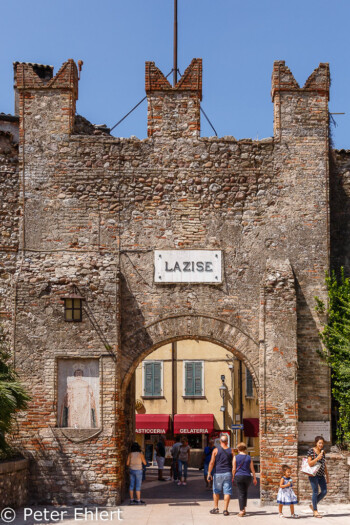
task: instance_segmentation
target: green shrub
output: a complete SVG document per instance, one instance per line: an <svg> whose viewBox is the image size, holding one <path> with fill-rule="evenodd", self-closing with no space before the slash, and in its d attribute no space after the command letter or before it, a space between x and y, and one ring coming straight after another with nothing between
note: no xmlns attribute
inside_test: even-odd
<svg viewBox="0 0 350 525"><path fill-rule="evenodd" d="M25 409L30 398L26 392L23 386L19 381L16 373L10 362L10 355L2 327L0 325L0 453L3 458L8 456L11 452L10 448L5 439L5 435L10 432L15 418L16 411Z"/></svg>
<svg viewBox="0 0 350 525"><path fill-rule="evenodd" d="M329 364L331 368L332 380L332 393L338 405L339 414L339 418L337 426L337 438L339 442L350 444L350 279L345 277L344 268L342 268L339 276L333 271L330 275L326 274L326 283L328 294L328 309L326 310L325 305L316 297L316 308L318 312L322 313L326 311L328 317L326 326L320 336L324 345L324 349L322 355Z"/></svg>

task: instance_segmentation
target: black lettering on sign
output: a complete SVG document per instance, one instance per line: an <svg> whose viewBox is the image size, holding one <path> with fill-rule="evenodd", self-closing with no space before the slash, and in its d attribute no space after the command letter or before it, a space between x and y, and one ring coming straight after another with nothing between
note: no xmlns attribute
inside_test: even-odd
<svg viewBox="0 0 350 525"><path fill-rule="evenodd" d="M181 273L181 270L180 266L178 262L176 262L174 266L174 271L180 271Z"/></svg>
<svg viewBox="0 0 350 525"><path fill-rule="evenodd" d="M183 270L184 272L188 272L191 271L190 268L190 264L192 263L188 262L183 262Z"/></svg>
<svg viewBox="0 0 350 525"><path fill-rule="evenodd" d="M212 266L212 262L207 261L206 263L205 261L205 271L209 272L213 272Z"/></svg>
<svg viewBox="0 0 350 525"><path fill-rule="evenodd" d="M168 261L166 261L165 264L165 270L166 272L170 272L174 271L173 269L169 268L168 267Z"/></svg>
<svg viewBox="0 0 350 525"><path fill-rule="evenodd" d="M203 272L204 270L204 263L200 261L199 260L196 264L196 268L198 272Z"/></svg>

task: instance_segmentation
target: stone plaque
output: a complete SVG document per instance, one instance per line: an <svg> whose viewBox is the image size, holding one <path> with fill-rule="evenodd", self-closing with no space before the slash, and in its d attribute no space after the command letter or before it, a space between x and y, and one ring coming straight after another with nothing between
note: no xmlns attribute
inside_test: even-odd
<svg viewBox="0 0 350 525"><path fill-rule="evenodd" d="M221 251L217 250L155 250L154 255L154 267L155 271L154 278L156 283L162 283L166 284L173 283L213 283L217 284L222 282L222 256Z"/></svg>
<svg viewBox="0 0 350 525"><path fill-rule="evenodd" d="M331 439L331 430L330 421L306 421L300 422L298 424L299 437L298 442L314 442L314 438L317 436L323 436L325 440L329 442Z"/></svg>

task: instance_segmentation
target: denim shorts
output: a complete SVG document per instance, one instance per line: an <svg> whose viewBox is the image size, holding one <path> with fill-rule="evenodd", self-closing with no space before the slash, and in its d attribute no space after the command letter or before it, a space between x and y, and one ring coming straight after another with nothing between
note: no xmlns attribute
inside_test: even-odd
<svg viewBox="0 0 350 525"><path fill-rule="evenodd" d="M165 461L165 457L157 456L156 455L156 460L158 467L159 470L162 470L164 467Z"/></svg>
<svg viewBox="0 0 350 525"><path fill-rule="evenodd" d="M132 491L135 489L136 491L140 491L142 482L143 470L135 470L131 469L129 470L130 478L130 483L129 490Z"/></svg>
<svg viewBox="0 0 350 525"><path fill-rule="evenodd" d="M214 474L213 479L213 490L214 494L220 494L222 491L224 495L228 495L232 496L232 475L231 471L226 473L218 473Z"/></svg>

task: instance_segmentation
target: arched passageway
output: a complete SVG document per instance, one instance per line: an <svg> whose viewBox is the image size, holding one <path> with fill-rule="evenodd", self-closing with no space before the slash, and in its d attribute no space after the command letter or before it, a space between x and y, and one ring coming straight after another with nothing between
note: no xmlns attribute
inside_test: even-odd
<svg viewBox="0 0 350 525"><path fill-rule="evenodd" d="M140 444L150 466L156 466L156 447L161 435L165 442L165 470L172 465L171 448L174 444L176 438L186 437L191 448L189 466L196 469L203 467L203 452L212 440L218 445L220 435L226 432L231 447L235 448L238 442L243 441L247 444L249 452L259 471L259 410L258 393L250 370L241 360L221 346L210 342L196 339L184 339L161 346L149 355L140 363L135 372L135 432L134 439Z"/></svg>

